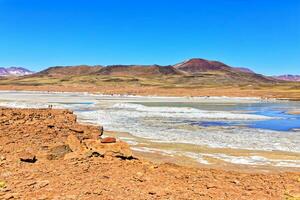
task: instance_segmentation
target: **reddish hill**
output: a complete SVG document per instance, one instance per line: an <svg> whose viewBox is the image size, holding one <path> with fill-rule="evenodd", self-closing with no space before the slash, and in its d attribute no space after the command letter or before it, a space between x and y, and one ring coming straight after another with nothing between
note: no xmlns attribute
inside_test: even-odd
<svg viewBox="0 0 300 200"><path fill-rule="evenodd" d="M217 61L211 61L203 59L198 58L194 58L184 62L174 65L175 68L186 72L194 73L210 71L232 71L250 73L256 73L251 70L247 68L241 67L232 67L225 64L221 62Z"/></svg>
<svg viewBox="0 0 300 200"><path fill-rule="evenodd" d="M214 77L211 81L224 82L226 78L226 82L238 83L265 82L275 82L275 80L259 74L257 74L251 70L247 68L237 68L229 66L221 62L217 61L211 61L203 59L195 58L175 65L174 66L175 69L185 72L188 74L204 77L209 77L207 76ZM216 75L215 72L221 72L220 75Z"/></svg>
<svg viewBox="0 0 300 200"><path fill-rule="evenodd" d="M203 59L194 58L184 62L174 65L174 68L187 72L193 73L209 71L222 70L230 70L231 68L223 63L216 61L210 61Z"/></svg>

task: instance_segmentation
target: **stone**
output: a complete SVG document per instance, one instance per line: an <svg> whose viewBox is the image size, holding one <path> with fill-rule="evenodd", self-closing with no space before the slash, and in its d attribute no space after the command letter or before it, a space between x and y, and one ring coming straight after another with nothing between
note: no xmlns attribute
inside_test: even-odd
<svg viewBox="0 0 300 200"><path fill-rule="evenodd" d="M9 193L7 194L5 194L5 195L0 198L4 200L14 199L14 195Z"/></svg>
<svg viewBox="0 0 300 200"><path fill-rule="evenodd" d="M83 141L89 150L90 150L95 153L97 153L102 156L107 156L118 157L122 158L127 159L133 158L133 155L128 144L124 142L120 141L119 141L115 143L101 143L101 141L97 140L88 139Z"/></svg>
<svg viewBox="0 0 300 200"><path fill-rule="evenodd" d="M49 181L47 180L40 180L42 181L38 181L35 185L34 187L37 189L40 189L45 187L49 185Z"/></svg>
<svg viewBox="0 0 300 200"><path fill-rule="evenodd" d="M77 133L84 133L84 130L83 130L78 127L72 127L68 129L70 130Z"/></svg>
<svg viewBox="0 0 300 200"><path fill-rule="evenodd" d="M70 134L67 138L65 142L66 145L68 145L72 152L80 152L84 151L85 148L84 147L81 143L79 139L73 134Z"/></svg>
<svg viewBox="0 0 300 200"><path fill-rule="evenodd" d="M0 161L5 161L6 159L6 157L2 156L0 156Z"/></svg>
<svg viewBox="0 0 300 200"><path fill-rule="evenodd" d="M91 130L90 136L91 134L91 139L97 140L101 139L101 137L103 134L103 126L100 126L96 129Z"/></svg>
<svg viewBox="0 0 300 200"><path fill-rule="evenodd" d="M101 143L116 143L116 138L112 137L105 137L107 138L102 138L101 141Z"/></svg>
<svg viewBox="0 0 300 200"><path fill-rule="evenodd" d="M30 163L35 163L37 160L36 156L28 152L23 152L20 157L20 161Z"/></svg>
<svg viewBox="0 0 300 200"><path fill-rule="evenodd" d="M70 153L69 153L64 156L64 160L75 160L79 158L80 154L79 154L76 152L72 152Z"/></svg>
<svg viewBox="0 0 300 200"><path fill-rule="evenodd" d="M46 127L50 128L54 128L56 126L52 124L50 124Z"/></svg>
<svg viewBox="0 0 300 200"><path fill-rule="evenodd" d="M103 126L99 126L100 137L101 135L102 137L104 130Z"/></svg>
<svg viewBox="0 0 300 200"><path fill-rule="evenodd" d="M0 189L7 187L6 186L6 185L5 181L1 181L0 179Z"/></svg>
<svg viewBox="0 0 300 200"><path fill-rule="evenodd" d="M48 154L47 157L48 160L55 160L63 157L67 154L71 152L72 152L72 151L68 145L59 145L57 146L56 146L50 149Z"/></svg>

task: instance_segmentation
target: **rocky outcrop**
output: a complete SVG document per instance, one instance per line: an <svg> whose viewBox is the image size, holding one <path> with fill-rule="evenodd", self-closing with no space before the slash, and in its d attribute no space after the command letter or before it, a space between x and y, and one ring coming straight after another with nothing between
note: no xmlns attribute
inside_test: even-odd
<svg viewBox="0 0 300 200"><path fill-rule="evenodd" d="M101 156L109 156L118 157L124 159L129 159L133 158L133 155L128 144L124 142L120 141L118 141L114 143L102 143L102 142L98 140L94 140L88 139L89 140L85 140L84 143L88 150L92 151L92 152L100 155Z"/></svg>
<svg viewBox="0 0 300 200"><path fill-rule="evenodd" d="M121 141L117 141L116 138L110 137L103 138L103 126L97 126L78 124L76 116L70 110L42 109L18 109L0 108L0 123L2 126L2 130L0 129L1 134L5 135L8 134L23 133L19 137L31 138L29 137L38 138L44 142L44 144L39 143L40 146L44 146L48 149L46 155L39 155L44 156L49 160L66 159L78 159L90 157L94 155L103 157L108 156L118 157L124 159L129 159L133 157L130 149L128 145ZM21 161L29 163L34 163L37 161L39 152L34 153L23 152L20 158ZM48 142L51 143L48 148ZM26 129L21 128L26 126ZM35 132L35 135L30 135Z"/></svg>
<svg viewBox="0 0 300 200"><path fill-rule="evenodd" d="M107 138L104 138L105 143L103 143L101 139L81 139L77 138L74 134L70 134L67 138L65 142L66 145L70 148L72 152L66 154L64 158L67 159L71 159L84 158L94 156L102 156L100 157L109 156L116 157L124 159L129 159L133 158L133 155L128 144L124 142L120 141L116 141L116 139L111 137Z"/></svg>

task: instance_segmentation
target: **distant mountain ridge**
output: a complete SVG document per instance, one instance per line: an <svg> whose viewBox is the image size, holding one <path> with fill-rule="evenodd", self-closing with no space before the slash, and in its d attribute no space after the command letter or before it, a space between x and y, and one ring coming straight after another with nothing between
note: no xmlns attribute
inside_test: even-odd
<svg viewBox="0 0 300 200"><path fill-rule="evenodd" d="M287 75L275 77L270 77L255 73L255 72L248 68L242 67L233 67L218 61L214 61L198 58L193 58L177 64L164 66L154 64L152 65L110 65L106 66L98 65L93 66L87 65L65 66L58 66L50 67L44 70L34 74L30 71L24 68L18 67L4 68L0 68L0 76L16 76L29 75L41 77L55 77L57 78L69 76L86 76L90 75L97 76L111 76L120 77L124 76L141 77L179 76L182 80L186 79L186 81L194 79L210 80L210 81L223 83L224 82L238 83L265 82L292 81L300 81L300 76Z"/></svg>
<svg viewBox="0 0 300 200"><path fill-rule="evenodd" d="M0 67L0 76L21 76L33 74L33 72L25 68L21 67L7 67L9 68Z"/></svg>
<svg viewBox="0 0 300 200"><path fill-rule="evenodd" d="M79 75L87 75L92 74L97 72L104 67L100 65L91 66L87 65L77 65L75 66L60 66L50 67L40 72L36 73L36 75L43 76L56 76Z"/></svg>
<svg viewBox="0 0 300 200"><path fill-rule="evenodd" d="M102 77L115 77L117 78L112 80L118 80L123 77L127 80L126 77L131 77L135 79L143 78L151 79L155 78L159 79L165 76L169 76L178 77L174 80L174 84L190 83L191 87L195 83L203 82L207 83L211 82L223 84L241 84L239 83L250 84L254 82L267 83L276 82L277 80L256 73L247 68L235 67L230 66L218 61L211 61L198 58L194 58L174 65L163 66L154 64L152 65L112 65L104 66L100 65L92 66L87 65L71 66L62 66L50 67L31 76L40 77L52 77L56 78L85 76Z"/></svg>
<svg viewBox="0 0 300 200"><path fill-rule="evenodd" d="M221 62L217 61L211 61L203 59L198 58L194 58L174 65L163 66L154 64L152 65L112 65L104 66L100 65L92 66L87 65L69 66L57 66L48 68L36 74L39 75L63 76L66 75L86 75L90 74L107 75L117 75L123 76L133 75L131 76L138 75L175 75L192 74L196 74L205 72L214 71L233 72L250 73L254 74L256 73L247 68L237 67L231 67Z"/></svg>
<svg viewBox="0 0 300 200"><path fill-rule="evenodd" d="M288 81L293 81L300 82L300 75L293 75L287 74L289 75L285 75L273 76L274 79Z"/></svg>

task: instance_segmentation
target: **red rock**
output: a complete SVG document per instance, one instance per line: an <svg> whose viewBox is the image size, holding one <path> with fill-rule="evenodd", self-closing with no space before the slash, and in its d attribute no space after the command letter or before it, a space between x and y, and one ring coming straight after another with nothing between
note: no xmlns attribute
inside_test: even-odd
<svg viewBox="0 0 300 200"><path fill-rule="evenodd" d="M105 137L107 138L102 138L101 141L101 143L116 143L116 138L112 137Z"/></svg>

